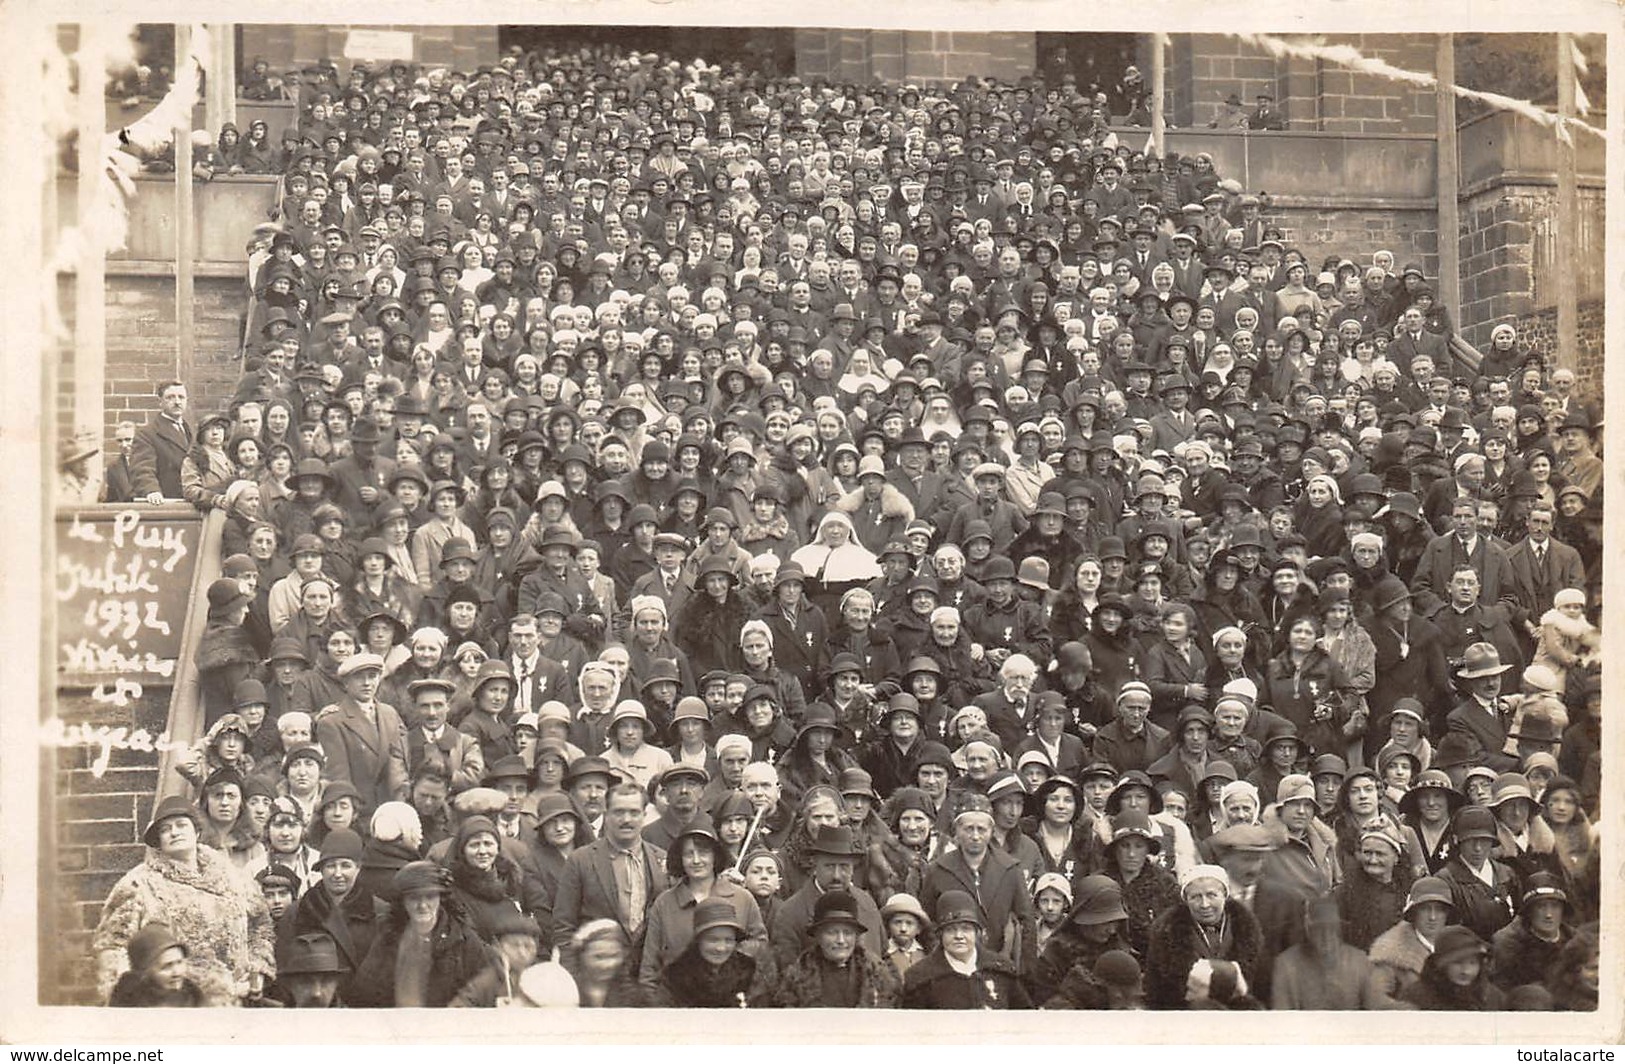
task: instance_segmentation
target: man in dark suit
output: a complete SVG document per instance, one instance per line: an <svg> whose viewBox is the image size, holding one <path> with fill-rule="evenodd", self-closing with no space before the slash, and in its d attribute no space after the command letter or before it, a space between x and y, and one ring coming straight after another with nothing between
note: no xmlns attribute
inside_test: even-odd
<svg viewBox="0 0 1625 1064"><path fill-rule="evenodd" d="M407 733L408 768L413 777L431 757L443 762L453 793L480 785L485 775L485 762L478 740L448 725L449 699L456 691L456 684L444 678L430 677L413 681L408 688L417 722Z"/></svg>
<svg viewBox="0 0 1625 1064"><path fill-rule="evenodd" d="M111 503L126 503L134 500L131 456L137 429L132 421L120 421L115 429L114 437L117 448L117 454L109 457L105 465L103 489L100 501Z"/></svg>
<svg viewBox="0 0 1625 1064"><path fill-rule="evenodd" d="M188 396L186 385L179 381L167 381L158 387L159 412L135 434L130 458L132 497L156 506L166 499L182 498L180 478L181 465L192 443L193 431L185 419Z"/></svg>
<svg viewBox="0 0 1625 1064"><path fill-rule="evenodd" d="M864 919L863 945L875 956L883 956L882 922L878 907L867 891L853 882L861 847L848 826L818 827L804 851L812 861L811 874L801 888L777 908L770 929L770 939L780 971L789 966L811 944L806 935L813 922L815 905L819 897L830 891L846 891L852 894Z"/></svg>
<svg viewBox="0 0 1625 1064"><path fill-rule="evenodd" d="M984 169L980 169L971 176L974 192L965 206L966 219L973 222L984 219L991 223L1001 219L1004 214L1004 207L993 193L993 175Z"/></svg>
<svg viewBox="0 0 1625 1064"><path fill-rule="evenodd" d="M1174 270L1174 290L1194 300L1200 297L1202 291L1204 264L1196 255L1196 238L1182 231L1171 238L1172 254L1168 261Z"/></svg>
<svg viewBox="0 0 1625 1064"><path fill-rule="evenodd" d="M1585 570L1577 549L1553 538L1554 513L1548 506L1537 505L1529 512L1526 521L1529 534L1508 551L1516 603L1513 620L1515 629L1528 636L1531 641L1535 638L1540 617L1551 605L1556 592L1565 588L1585 589Z"/></svg>
<svg viewBox="0 0 1625 1064"><path fill-rule="evenodd" d="M641 838L646 796L636 784L622 783L610 788L606 800L603 835L598 840L571 853L558 880L553 906L553 942L568 943L578 928L596 919L611 919L620 925L633 945L630 966L636 970L648 910L657 896L670 886L665 853Z"/></svg>
<svg viewBox="0 0 1625 1064"><path fill-rule="evenodd" d="M1513 667L1501 664L1500 654L1491 643L1477 643L1467 647L1457 674L1464 683L1469 696L1447 715L1447 732L1465 735L1476 749L1471 764L1485 766L1499 772L1517 771L1519 758L1502 752L1506 741L1506 728L1509 715L1500 698L1502 675Z"/></svg>
<svg viewBox="0 0 1625 1064"><path fill-rule="evenodd" d="M1477 571L1480 581L1480 601L1493 604L1505 601L1513 607L1516 603L1512 570L1505 552L1477 530L1477 502L1471 498L1458 498L1452 506L1450 519L1453 531L1436 537L1429 542L1418 564L1412 584L1420 611L1425 615L1433 613L1449 594L1448 589L1457 569L1465 566Z"/></svg>
<svg viewBox="0 0 1625 1064"><path fill-rule="evenodd" d="M375 654L363 652L346 659L338 668L338 677L347 692L339 702L321 709L316 718L316 739L327 757L326 779L347 781L358 790L367 814L384 802L405 800L408 793L408 758L406 729L395 708L375 699L383 674L384 661Z"/></svg>
<svg viewBox="0 0 1625 1064"><path fill-rule="evenodd" d="M394 460L379 455L383 434L377 422L368 416L355 421L350 434L351 453L331 463L328 470L335 482L335 501L353 517L370 513L372 508L386 497L388 484L396 468ZM364 518L355 522L365 528Z"/></svg>
<svg viewBox="0 0 1625 1064"><path fill-rule="evenodd" d="M1403 374L1408 374L1412 360L1419 354L1427 355L1435 366L1447 366L1449 359L1448 343L1443 336L1426 329L1421 309L1412 305L1402 313L1394 340L1389 344L1387 357L1397 365Z"/></svg>
<svg viewBox="0 0 1625 1064"><path fill-rule="evenodd" d="M458 447L457 453L461 469L483 469L500 456L501 438L501 427L494 420L490 410L482 400L469 403L465 410L467 434Z"/></svg>
<svg viewBox="0 0 1625 1064"><path fill-rule="evenodd" d="M1453 660L1463 655L1469 646L1482 643L1494 644L1504 663L1522 669L1522 649L1510 620L1512 610L1508 603L1486 603L1480 599L1480 582L1475 570L1463 564L1454 572L1449 589L1449 599L1428 617L1441 635L1443 650L1447 658Z"/></svg>
<svg viewBox="0 0 1625 1064"><path fill-rule="evenodd" d="M944 475L929 471L930 445L918 427L909 427L894 445L898 464L886 474L886 480L900 491L910 502L916 515L922 516L935 512L941 504L945 482Z"/></svg>
<svg viewBox="0 0 1625 1064"><path fill-rule="evenodd" d="M1131 272L1140 282L1143 289L1151 289L1151 275L1153 268L1167 259L1157 246L1158 233L1149 225L1137 221L1130 230L1131 244L1128 255L1131 266Z"/></svg>
<svg viewBox="0 0 1625 1064"><path fill-rule="evenodd" d="M513 711L516 716L538 711L545 702L556 701L574 702L574 694L563 666L540 653L540 626L534 615L526 613L517 615L508 624L509 663L515 678L515 691Z"/></svg>

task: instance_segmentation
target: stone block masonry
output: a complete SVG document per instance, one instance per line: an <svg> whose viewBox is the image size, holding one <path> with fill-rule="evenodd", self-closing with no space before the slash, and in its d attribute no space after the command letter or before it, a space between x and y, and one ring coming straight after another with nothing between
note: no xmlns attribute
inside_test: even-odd
<svg viewBox="0 0 1625 1064"><path fill-rule="evenodd" d="M1464 340L1481 348L1488 344L1490 331L1500 322L1511 321L1521 329L1526 321L1539 332L1543 319L1554 315L1556 270L1576 270L1581 306L1603 305L1604 199L1603 189L1581 185L1579 243L1574 263L1556 262L1555 188L1548 184L1507 183L1490 186L1463 199L1459 240L1462 278L1462 306L1458 324ZM1579 346L1583 363L1594 346L1599 365L1596 381L1600 389L1601 328L1588 335L1583 319ZM1551 344L1541 350L1556 350Z"/></svg>
<svg viewBox="0 0 1625 1064"><path fill-rule="evenodd" d="M799 29L795 36L797 73L800 77L855 81L878 79L886 81L955 82L970 76L991 77L1012 81L1031 74L1036 64L1036 34L1029 32L973 32L918 30Z"/></svg>
<svg viewBox="0 0 1625 1064"><path fill-rule="evenodd" d="M1604 391L1605 304L1599 300L1581 303L1578 309L1577 363L1574 367L1580 396L1593 398L1600 406ZM1511 322L1517 330L1520 343L1541 354L1551 363L1555 361L1557 352L1556 309L1551 307L1514 318Z"/></svg>

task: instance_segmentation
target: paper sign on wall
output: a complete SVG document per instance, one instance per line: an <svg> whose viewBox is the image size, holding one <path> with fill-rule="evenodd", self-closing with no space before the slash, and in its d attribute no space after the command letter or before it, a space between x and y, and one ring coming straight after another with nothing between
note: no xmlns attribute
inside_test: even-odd
<svg viewBox="0 0 1625 1064"><path fill-rule="evenodd" d="M398 31L366 29L348 30L343 54L346 58L354 60L382 61L401 60L412 61L415 57L415 35L409 31Z"/></svg>

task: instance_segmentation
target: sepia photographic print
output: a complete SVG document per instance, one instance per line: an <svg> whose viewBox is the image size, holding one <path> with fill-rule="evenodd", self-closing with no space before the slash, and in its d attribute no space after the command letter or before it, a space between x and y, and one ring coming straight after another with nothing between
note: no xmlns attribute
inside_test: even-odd
<svg viewBox="0 0 1625 1064"><path fill-rule="evenodd" d="M5 706L7 1041L507 1041L1543 1043L1619 1040L1618 721L1611 721L1607 422L1612 170L1617 12L1576 3L1541 12L1182 8L1073 14L1042 4L760 9L426 4L406 9L9 10L4 139L15 188L6 289L7 645L20 665ZM435 1008L507 1009L448 1022Z"/></svg>

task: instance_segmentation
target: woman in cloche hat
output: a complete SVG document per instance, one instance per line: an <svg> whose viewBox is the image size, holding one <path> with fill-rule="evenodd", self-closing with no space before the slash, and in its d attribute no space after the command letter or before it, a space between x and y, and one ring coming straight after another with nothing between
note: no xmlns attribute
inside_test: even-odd
<svg viewBox="0 0 1625 1064"><path fill-rule="evenodd" d="M451 872L432 861L414 861L396 871L392 884L397 894L385 922L366 957L346 986L343 1000L352 1007L443 1007L488 964L489 954L462 906L451 896Z"/></svg>
<svg viewBox="0 0 1625 1064"><path fill-rule="evenodd" d="M1003 956L983 949L984 920L978 903L968 892L952 890L943 892L937 900L936 925L939 945L923 960L909 969L904 978L903 1007L913 1009L1025 1009L1034 1007L1012 963Z"/></svg>

